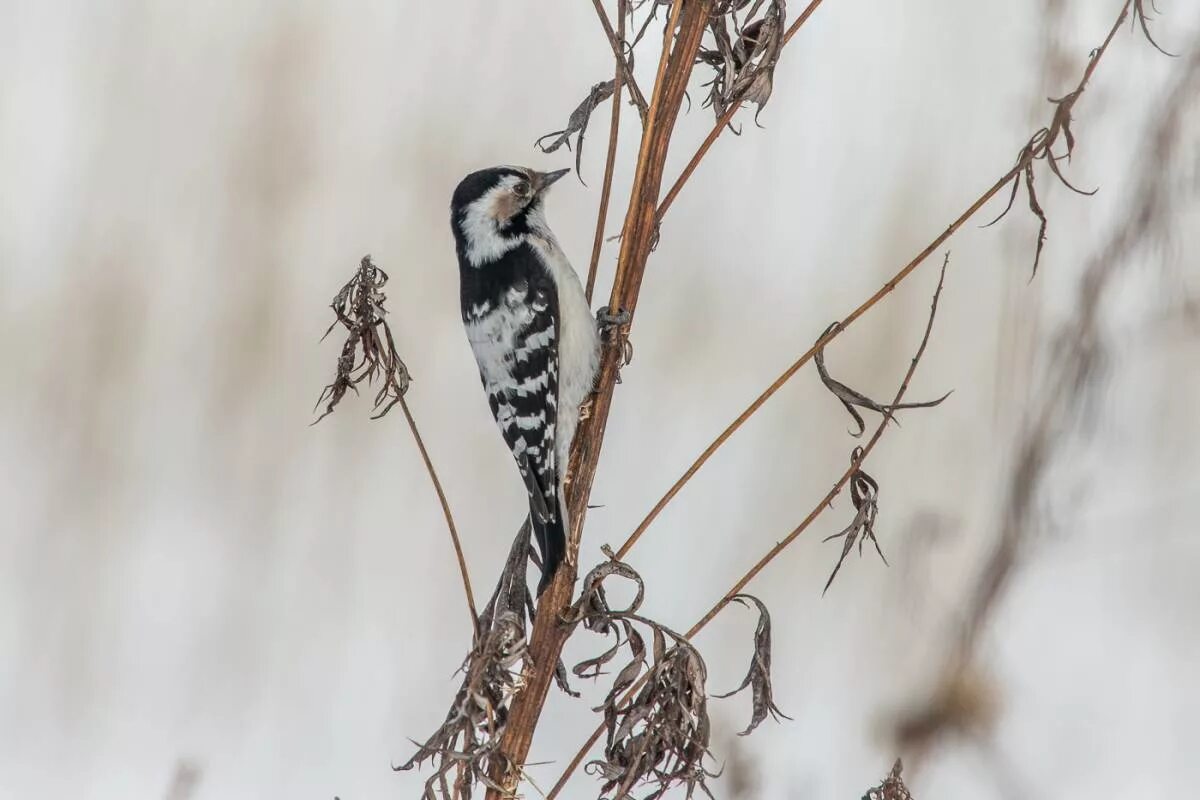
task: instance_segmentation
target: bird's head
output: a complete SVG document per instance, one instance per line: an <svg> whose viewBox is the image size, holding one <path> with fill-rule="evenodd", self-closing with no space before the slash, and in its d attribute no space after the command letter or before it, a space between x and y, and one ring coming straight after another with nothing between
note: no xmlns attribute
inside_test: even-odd
<svg viewBox="0 0 1200 800"><path fill-rule="evenodd" d="M542 203L549 187L570 171L566 169L549 172L539 172L525 167L499 166L474 172L466 176L455 189L451 203L451 222L459 255L476 266L499 257L520 242L524 235L531 233L549 234L542 211Z"/></svg>

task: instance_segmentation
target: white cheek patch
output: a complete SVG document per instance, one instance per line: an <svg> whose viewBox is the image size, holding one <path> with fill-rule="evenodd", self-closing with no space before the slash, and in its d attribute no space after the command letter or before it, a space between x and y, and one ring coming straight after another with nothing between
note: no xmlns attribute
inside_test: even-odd
<svg viewBox="0 0 1200 800"><path fill-rule="evenodd" d="M466 258L471 265L477 267L500 258L523 242L524 236L509 237L500 232L500 227L524 206L512 192L512 187L522 179L515 176L505 176L498 185L467 206L461 217L461 228L467 242Z"/></svg>

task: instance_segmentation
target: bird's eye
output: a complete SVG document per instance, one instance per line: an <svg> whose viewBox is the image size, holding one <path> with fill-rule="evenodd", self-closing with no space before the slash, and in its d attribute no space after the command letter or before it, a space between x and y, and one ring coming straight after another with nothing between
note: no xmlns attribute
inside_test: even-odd
<svg viewBox="0 0 1200 800"><path fill-rule="evenodd" d="M520 197L525 197L529 196L531 188L529 182L522 180L514 185L513 190L516 195Z"/></svg>

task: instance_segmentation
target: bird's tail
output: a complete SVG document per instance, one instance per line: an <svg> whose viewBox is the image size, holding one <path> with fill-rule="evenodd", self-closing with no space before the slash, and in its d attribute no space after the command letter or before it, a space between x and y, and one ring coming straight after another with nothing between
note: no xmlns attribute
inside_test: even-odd
<svg viewBox="0 0 1200 800"><path fill-rule="evenodd" d="M542 575L537 588L537 597L541 595L549 585L565 557L566 551L566 536L561 505L556 513L545 518L537 513L531 513L532 528L542 560Z"/></svg>

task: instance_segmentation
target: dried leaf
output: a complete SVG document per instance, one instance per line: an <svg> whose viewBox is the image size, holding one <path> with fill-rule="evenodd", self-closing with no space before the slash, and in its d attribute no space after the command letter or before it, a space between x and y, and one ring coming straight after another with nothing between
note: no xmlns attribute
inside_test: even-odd
<svg viewBox="0 0 1200 800"><path fill-rule="evenodd" d="M700 49L696 61L714 70L712 79L704 85L710 88L704 104L713 108L718 119L732 106L743 103L753 103L757 106L755 122L772 94L774 69L783 46L786 3L782 0L756 0L751 7L749 0L716 3L708 25L711 45ZM739 18L739 13L748 7L747 11Z"/></svg>
<svg viewBox="0 0 1200 800"><path fill-rule="evenodd" d="M725 694L712 695L717 698L725 698L741 692L748 686L752 688L752 718L747 728L738 735L745 736L749 734L761 724L769 714L777 721L779 717L791 719L774 704L771 677L771 622L769 612L764 603L752 595L740 594L729 599L746 606L748 601L754 603L758 610L759 616L754 638L754 649L749 669L742 683L735 689Z"/></svg>
<svg viewBox="0 0 1200 800"><path fill-rule="evenodd" d="M636 785L649 786L648 798L661 797L671 786L682 785L690 798L698 786L707 795L706 780L716 774L705 769L702 761L707 754L710 728L706 704L706 668L700 655L683 636L637 613L644 595L644 582L632 568L608 555L610 559L591 570L585 579L581 596L571 610L567 620L599 632L618 636L618 647L628 647L630 659L614 679L602 705L596 709L602 712L607 736L603 758L587 764L586 771L603 779L602 796L625 799ZM615 610L609 607L602 583L614 575L634 582L639 590L628 608ZM577 675L615 658L613 647L604 653L575 666ZM649 628L652 638L649 665L645 639L637 627ZM636 687L632 697L624 699L626 692Z"/></svg>
<svg viewBox="0 0 1200 800"><path fill-rule="evenodd" d="M1135 21L1140 27L1143 34L1152 46L1161 53L1169 57L1177 57L1178 54L1171 53L1163 49L1155 40L1152 36L1149 30L1149 16L1145 10L1145 0L1134 0L1133 5L1133 10ZM1154 6L1153 0L1151 0L1151 7L1157 14L1158 10Z"/></svg>
<svg viewBox="0 0 1200 800"><path fill-rule="evenodd" d="M585 98L570 115L565 128L542 136L534 144L545 153L553 153L565 144L570 149L570 135L576 135L576 174L582 184L583 182L580 170L584 136L592 114L599 105L612 96L615 84L614 80L610 79L593 85ZM554 139L549 145L542 144L546 139Z"/></svg>
<svg viewBox="0 0 1200 800"><path fill-rule="evenodd" d="M877 497L879 488L878 483L858 466L850 478L850 490L852 503L856 510L855 517L846 528L822 540L826 542L838 538L843 538L843 550L823 590L823 595L827 592L855 543L858 542L860 558L862 554L864 541L871 541L885 565L888 563L882 552L874 530L874 525L878 511ZM862 447L856 447L851 455L851 462L857 465L862 457L863 451Z"/></svg>
<svg viewBox="0 0 1200 800"><path fill-rule="evenodd" d="M948 392L936 400L921 402L909 402L886 405L877 402L831 377L825 365L823 345L815 351L813 359L822 382L840 401L854 420L858 427L858 431L849 431L852 436L859 437L865 432L865 422L854 406L878 412L890 420L894 420L894 412L901 409L924 408L938 406L953 392ZM825 329L817 341L821 341L842 323L835 322Z"/></svg>

